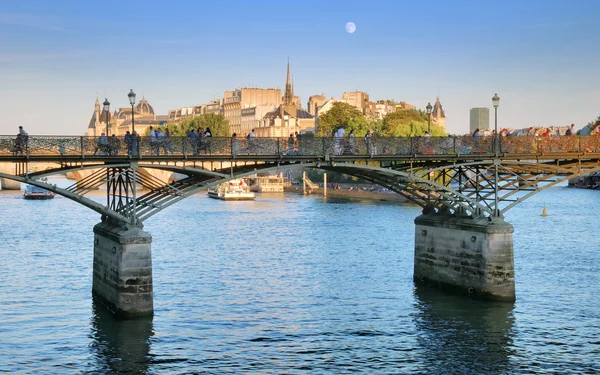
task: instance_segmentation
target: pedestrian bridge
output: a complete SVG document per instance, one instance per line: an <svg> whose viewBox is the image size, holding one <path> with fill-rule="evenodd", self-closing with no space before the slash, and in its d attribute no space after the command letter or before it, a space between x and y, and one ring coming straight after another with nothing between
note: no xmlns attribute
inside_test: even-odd
<svg viewBox="0 0 600 375"><path fill-rule="evenodd" d="M311 168L344 173L390 189L423 208L423 214L415 219L415 280L483 298L514 300L514 270L511 225L503 220L506 211L535 194L566 180L600 170L600 136L533 137L529 136L487 137L460 136L395 138L324 138L304 136L298 139L276 138L235 139L217 137L194 141L186 137L159 140L143 137L127 144L116 138L103 139L74 136L30 136L16 148L14 136L0 136L0 162L11 163L12 171L0 171L1 178L42 187L75 201L101 214L102 220L95 228L94 293L102 297L112 309L127 316L153 312L150 252L151 236L142 230L144 220L191 195L230 179L294 168ZM39 181L41 177L83 170L94 170L76 184L64 189ZM107 200L105 205L84 196L104 183L107 187ZM141 171L154 169L185 176L168 182ZM32 171L36 163L53 164L50 169Z"/></svg>

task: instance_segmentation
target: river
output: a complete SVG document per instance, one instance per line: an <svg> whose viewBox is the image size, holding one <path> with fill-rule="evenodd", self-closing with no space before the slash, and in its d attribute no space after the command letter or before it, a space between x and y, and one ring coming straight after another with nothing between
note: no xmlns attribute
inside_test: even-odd
<svg viewBox="0 0 600 375"><path fill-rule="evenodd" d="M600 191L582 190L560 186L538 194L509 211L506 219L515 226L514 238L517 300L514 304L474 301L413 284L414 219L421 211L414 206L372 201L353 201L301 195L259 195L255 202L226 202L208 199L205 194L196 194L146 221L144 229L152 234L155 316L151 319L118 321L91 300L93 227L100 219L98 214L60 196L48 201L25 201L18 192L0 191L0 373L35 374L355 374L600 374L600 238L599 233ZM91 196L104 203L102 191ZM539 216L545 203L549 216Z"/></svg>

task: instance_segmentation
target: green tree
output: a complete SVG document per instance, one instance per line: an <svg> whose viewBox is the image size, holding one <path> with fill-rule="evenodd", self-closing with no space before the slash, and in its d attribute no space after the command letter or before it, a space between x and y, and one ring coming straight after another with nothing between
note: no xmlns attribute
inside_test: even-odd
<svg viewBox="0 0 600 375"><path fill-rule="evenodd" d="M346 103L340 102L335 102L330 110L318 118L318 131L316 135L323 136L328 132L333 135L338 126L348 127L349 124L352 120L352 126L358 127L362 126L361 119L366 123L364 116L361 111Z"/></svg>
<svg viewBox="0 0 600 375"><path fill-rule="evenodd" d="M203 128L203 129L210 128L212 135L216 137L230 137L229 121L221 114L208 113L193 117L188 126L188 131L194 128L194 129Z"/></svg>
<svg viewBox="0 0 600 375"><path fill-rule="evenodd" d="M369 130L369 123L365 117L363 116L359 116L361 117L356 117L349 120L347 125L346 128L346 134L349 134L350 131L353 130L356 137L360 137L365 135L367 130Z"/></svg>
<svg viewBox="0 0 600 375"><path fill-rule="evenodd" d="M401 137L414 136L423 136L428 128L428 124L427 115L421 111L413 110L399 110L388 114L384 117L381 132L385 136ZM445 136L446 134L443 128L431 122L431 136Z"/></svg>

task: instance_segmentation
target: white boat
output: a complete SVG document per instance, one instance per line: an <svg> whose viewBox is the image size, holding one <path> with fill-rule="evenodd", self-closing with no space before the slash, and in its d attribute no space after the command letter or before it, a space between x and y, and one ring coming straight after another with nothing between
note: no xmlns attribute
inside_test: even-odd
<svg viewBox="0 0 600 375"><path fill-rule="evenodd" d="M215 187L208 190L208 196L211 198L225 200L255 200L255 194L250 191L249 187L243 179L234 179L220 184Z"/></svg>

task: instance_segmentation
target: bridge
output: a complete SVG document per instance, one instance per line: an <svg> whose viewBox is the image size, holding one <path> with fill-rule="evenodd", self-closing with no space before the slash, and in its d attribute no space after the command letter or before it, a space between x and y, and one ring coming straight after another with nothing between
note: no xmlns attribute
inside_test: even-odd
<svg viewBox="0 0 600 375"><path fill-rule="evenodd" d="M160 140L143 137L126 142L115 138L102 139L76 136L30 136L18 143L14 136L0 136L0 162L10 163L10 170L0 170L0 179L43 187L100 213L102 221L94 227L93 293L120 317L153 314L151 235L142 229L145 220L189 196L230 179L294 168L313 168L351 175L387 188L424 209L415 221L414 281L480 298L515 301L513 242L513 226L503 219L507 211L529 197L564 181L600 170L600 136L532 137L528 136L482 137L461 136L396 138L374 137L369 139L302 137L292 143L286 138L264 138L242 139L216 137L197 141L182 136ZM73 185L63 189L41 181L42 176L89 171ZM88 198L85 194L106 184L106 205ZM174 173L182 178L164 180L144 171L151 170ZM46 163L46 169L35 171L36 163Z"/></svg>

